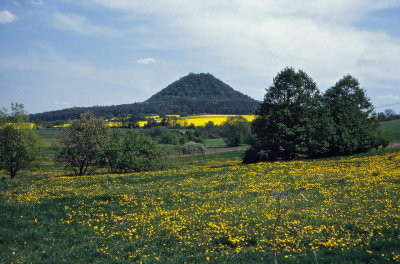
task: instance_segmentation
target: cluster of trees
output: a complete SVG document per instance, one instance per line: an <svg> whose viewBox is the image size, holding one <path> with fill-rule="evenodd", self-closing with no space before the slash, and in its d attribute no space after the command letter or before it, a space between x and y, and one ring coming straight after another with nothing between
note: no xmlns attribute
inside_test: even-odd
<svg viewBox="0 0 400 264"><path fill-rule="evenodd" d="M104 120L97 118L89 112L82 115L81 119L72 121L69 127L63 128L58 144L60 149L55 161L63 163L77 175L82 175L92 172L97 168L106 168L112 173L145 171L161 169L164 165L163 153L158 144L150 136L139 133L134 130L130 130L124 133L119 130L111 130ZM0 110L0 170L5 170L13 179L21 169L28 169L32 167L38 159L40 146L40 140L36 133L28 125L29 117L24 110L23 104L11 104L11 111L9 114L7 109Z"/></svg>
<svg viewBox="0 0 400 264"><path fill-rule="evenodd" d="M160 169L163 165L163 153L155 141L148 136L137 132L134 130L130 130L124 134L119 130L111 130L103 120L95 117L92 113L89 112L82 115L81 119L72 121L70 126L63 129L60 141L60 151L56 160L64 164L68 167L77 175L83 175L97 168L103 167L107 168L111 172L131 172L155 170Z"/></svg>
<svg viewBox="0 0 400 264"><path fill-rule="evenodd" d="M278 159L291 160L300 157L309 157L313 158L331 156L346 155L364 152L377 147L387 145L389 141L378 127L378 121L373 115L373 107L365 92L360 86L358 80L348 74L322 95L318 89L315 82L303 71L296 71L292 68L286 68L275 77L272 84L265 95L264 99L256 113L257 117L252 124L252 131L255 136L252 140L251 146L244 156L244 163L263 161L273 161Z"/></svg>
<svg viewBox="0 0 400 264"><path fill-rule="evenodd" d="M400 114L398 114L392 109L386 109L382 112L378 113L378 120L381 121L388 121L398 119L400 119Z"/></svg>

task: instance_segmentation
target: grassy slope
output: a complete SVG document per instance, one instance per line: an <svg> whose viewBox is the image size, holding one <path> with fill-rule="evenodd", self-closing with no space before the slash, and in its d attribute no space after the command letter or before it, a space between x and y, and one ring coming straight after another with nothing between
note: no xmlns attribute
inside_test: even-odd
<svg viewBox="0 0 400 264"><path fill-rule="evenodd" d="M0 259L5 263L59 263L133 263L155 263L211 262L216 263L254 263L271 262L272 232L277 216L277 194L283 193L280 204L284 210L280 213L284 223L276 232L279 237L280 262L289 263L325 263L392 263L400 258L399 208L400 192L399 166L400 151L331 160L286 162L269 164L240 165L242 152L225 153L203 156L180 157L172 160L172 169L167 171L121 175L105 175L28 180L5 181L0 183Z"/></svg>
<svg viewBox="0 0 400 264"><path fill-rule="evenodd" d="M315 161L299 161L250 165L240 165L242 151L209 155L182 157L171 159L171 167L169 171L119 175L100 175L80 177L47 177L61 172L50 163L41 167L39 174L33 174L25 178L0 182L0 263L141 263L181 263L185 261L189 263L272 263L273 227L277 218L278 193L283 193L280 204L284 210L281 214L283 224L277 231L280 263L391 263L400 261L399 203L400 199L400 166L400 152L396 150L383 150L365 155ZM38 130L46 142L45 156L52 155L51 143L57 135L57 130ZM43 158L42 162L48 162L52 159L48 156Z"/></svg>
<svg viewBox="0 0 400 264"><path fill-rule="evenodd" d="M387 121L383 122L380 122L380 125L383 130L388 133L391 139L396 141L400 141L400 119L396 119L396 120Z"/></svg>

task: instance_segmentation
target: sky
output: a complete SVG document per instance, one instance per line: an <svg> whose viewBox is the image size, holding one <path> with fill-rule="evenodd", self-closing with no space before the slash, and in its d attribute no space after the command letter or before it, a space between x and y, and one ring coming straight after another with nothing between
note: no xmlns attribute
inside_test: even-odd
<svg viewBox="0 0 400 264"><path fill-rule="evenodd" d="M210 73L235 89L258 100L262 100L267 88L271 85L275 76L286 67L304 70L317 84L321 92L332 86L344 76L349 74L357 78L379 113L390 107L400 114L400 0L220 0L0 0L0 107L10 108L12 102L22 103L30 114L79 106L113 105L142 102L171 83L190 73Z"/></svg>

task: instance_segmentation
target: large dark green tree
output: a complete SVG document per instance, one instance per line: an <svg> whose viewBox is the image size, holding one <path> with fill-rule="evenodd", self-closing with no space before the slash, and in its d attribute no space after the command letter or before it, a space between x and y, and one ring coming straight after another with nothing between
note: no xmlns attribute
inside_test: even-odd
<svg viewBox="0 0 400 264"><path fill-rule="evenodd" d="M22 104L14 103L11 106L11 113L7 113L6 109L0 111L0 170L4 170L9 174L11 178L14 178L21 169L27 169L32 167L33 161L37 158L39 150L39 138L33 130L28 122L28 116Z"/></svg>
<svg viewBox="0 0 400 264"><path fill-rule="evenodd" d="M290 160L302 155L317 155L327 151L328 145L326 138L329 137L331 125L328 116L324 111L322 105L322 98L315 83L304 71L300 70L296 72L293 68L286 68L274 78L273 83L269 88L259 109L256 113L257 117L252 124L252 130L255 135L251 147L246 153L244 159L244 163L269 160L272 161L279 159Z"/></svg>
<svg viewBox="0 0 400 264"><path fill-rule="evenodd" d="M361 88L357 79L347 74L332 87L325 92L324 97L326 106L329 111L334 123L334 135L330 140L330 155L346 155L368 151L372 148L387 144L382 133L378 127L379 125L376 119L371 117L374 109L370 101L366 96L365 91Z"/></svg>

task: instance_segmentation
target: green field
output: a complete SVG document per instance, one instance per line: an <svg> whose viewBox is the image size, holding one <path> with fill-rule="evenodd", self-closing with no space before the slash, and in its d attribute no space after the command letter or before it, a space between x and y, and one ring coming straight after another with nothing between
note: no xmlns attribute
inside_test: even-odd
<svg viewBox="0 0 400 264"><path fill-rule="evenodd" d="M173 158L168 169L163 171L127 174L99 174L79 177L65 176L61 170L50 163L55 131L38 130L46 142L44 156L39 170L31 173L25 172L14 180L5 180L0 183L0 263L272 263L273 253L277 251L279 263L393 263L400 262L400 150L395 149L342 158L253 164L249 165L240 164L243 152L237 152Z"/></svg>
<svg viewBox="0 0 400 264"><path fill-rule="evenodd" d="M397 119L395 120L380 122L380 125L383 131L385 131L390 136L391 140L396 141L400 141L400 119Z"/></svg>
<svg viewBox="0 0 400 264"><path fill-rule="evenodd" d="M227 146L223 138L217 138L213 139L205 139L204 141L204 145L207 147L225 147Z"/></svg>

